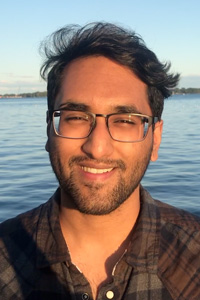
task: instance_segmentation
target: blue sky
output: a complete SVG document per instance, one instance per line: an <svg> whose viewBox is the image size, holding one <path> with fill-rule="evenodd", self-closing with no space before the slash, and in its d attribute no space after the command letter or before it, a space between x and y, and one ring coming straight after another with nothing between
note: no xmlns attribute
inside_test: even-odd
<svg viewBox="0 0 200 300"><path fill-rule="evenodd" d="M135 31L142 36L149 48L154 51L161 61L171 61L172 65L172 71L181 73L182 78L178 87L200 87L200 0L137 0L87 0L83 1L79 0L36 0L32 1L24 0L7 0L1 2L0 25L0 94L11 93L18 93L40 91L46 90L46 83L41 80L39 75L39 71L42 61L39 51L40 42L48 35L57 29L65 25L73 23L83 25L89 22L98 21L104 21L113 22Z"/></svg>

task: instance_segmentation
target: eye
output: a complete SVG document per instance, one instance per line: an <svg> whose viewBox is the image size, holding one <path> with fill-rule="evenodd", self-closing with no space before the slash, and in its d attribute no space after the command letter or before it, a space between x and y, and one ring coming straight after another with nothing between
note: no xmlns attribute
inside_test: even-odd
<svg viewBox="0 0 200 300"><path fill-rule="evenodd" d="M88 122L89 120L88 115L84 113L80 112L75 112L67 111L69 112L64 111L61 117L63 120L64 121L70 123Z"/></svg>
<svg viewBox="0 0 200 300"><path fill-rule="evenodd" d="M70 120L78 121L79 120L88 121L88 118L85 118L81 116L68 116L64 119L67 121L72 121Z"/></svg>
<svg viewBox="0 0 200 300"><path fill-rule="evenodd" d="M138 124L138 122L137 118L131 115L117 115L119 116L114 116L114 118L112 120L113 125L126 126L130 125L134 125Z"/></svg>
<svg viewBox="0 0 200 300"><path fill-rule="evenodd" d="M135 124L135 122L133 120L129 119L120 119L115 122L117 123L122 123L127 124L125 123L130 124Z"/></svg>

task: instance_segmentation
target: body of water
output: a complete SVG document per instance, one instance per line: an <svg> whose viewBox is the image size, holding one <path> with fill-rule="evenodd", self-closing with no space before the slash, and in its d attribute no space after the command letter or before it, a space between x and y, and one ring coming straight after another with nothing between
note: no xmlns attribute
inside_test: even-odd
<svg viewBox="0 0 200 300"><path fill-rule="evenodd" d="M0 222L39 205L47 201L57 187L57 182L49 164L48 154L45 150L46 134L46 99L39 98L21 99L0 99L0 110L1 114L0 123ZM163 115L164 125L162 144L159 153L159 157L158 161L151 163L143 180L142 184L149 190L153 197L170 204L187 210L200 215L200 126L199 118L200 114L200 95L176 95L165 101L165 107Z"/></svg>

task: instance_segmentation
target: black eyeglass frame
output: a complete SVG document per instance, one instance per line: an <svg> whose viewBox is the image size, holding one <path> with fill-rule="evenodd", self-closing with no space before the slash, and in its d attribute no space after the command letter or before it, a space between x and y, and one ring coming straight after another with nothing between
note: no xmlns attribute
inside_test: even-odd
<svg viewBox="0 0 200 300"><path fill-rule="evenodd" d="M78 110L74 110L63 108L59 108L61 109L49 110L47 112L47 122L48 124L49 120L53 123L53 126L55 134L60 137L70 139L83 139L88 138L94 129L96 125L96 117L104 117L106 122L106 124L110 137L114 140L119 142L130 143L140 142L144 140L146 137L148 133L150 126L154 125L155 124L159 121L159 118L158 117L150 116L143 114L131 112L124 112L108 114L96 114L91 112ZM109 128L108 121L109 117L115 115L122 115L120 114L131 115L142 117L144 118L144 122L148 123L148 128L145 135L142 139L134 141L126 141L115 139L112 135ZM93 120L90 131L89 132L86 136L80 138L68 137L62 135L57 132L54 122L53 117L56 112L60 112L61 111L74 111L86 113L88 115L92 116Z"/></svg>

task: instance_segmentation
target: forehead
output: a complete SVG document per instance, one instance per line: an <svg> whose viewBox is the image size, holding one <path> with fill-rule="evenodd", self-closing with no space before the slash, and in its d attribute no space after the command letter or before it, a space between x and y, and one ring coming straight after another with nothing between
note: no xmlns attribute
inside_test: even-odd
<svg viewBox="0 0 200 300"><path fill-rule="evenodd" d="M149 106L147 92L147 85L139 79L130 69L102 56L96 57L91 56L91 57L80 58L71 62L64 70L63 75L60 94L58 96L56 100L56 107L58 107L66 102L74 102L83 103L89 107L96 113L105 113L112 112L115 106L135 106L140 111L147 114L151 114L151 110Z"/></svg>

